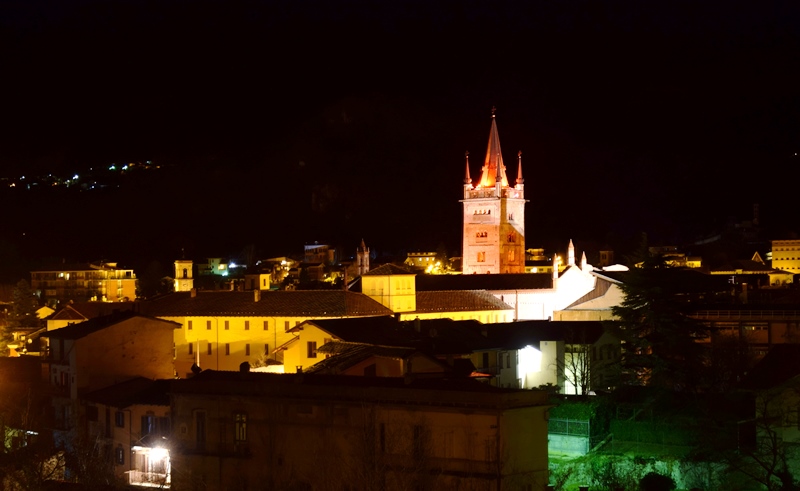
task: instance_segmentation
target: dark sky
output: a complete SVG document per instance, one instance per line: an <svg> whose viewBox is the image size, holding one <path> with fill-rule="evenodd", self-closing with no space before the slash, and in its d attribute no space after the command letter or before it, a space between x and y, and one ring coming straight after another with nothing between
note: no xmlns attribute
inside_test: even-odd
<svg viewBox="0 0 800 491"><path fill-rule="evenodd" d="M494 105L507 164L522 149L527 195L527 246L550 246L571 239L601 242L643 231L661 242L687 242L722 228L731 219L750 219L753 202L760 204L762 222L783 235L798 229L797 197L800 64L800 6L794 2L594 1L475 2L471 1L176 1L12 0L0 3L1 175L40 172L68 173L111 162L152 160L172 167L167 176L100 200L67 196L5 199L7 236L13 241L24 233L36 254L78 256L174 255L183 247L198 255L229 255L253 243L263 255L286 254L315 239L353 247L362 238L382 252L444 244L454 253L460 246L460 197L464 150L471 151L474 177L485 150Z"/></svg>

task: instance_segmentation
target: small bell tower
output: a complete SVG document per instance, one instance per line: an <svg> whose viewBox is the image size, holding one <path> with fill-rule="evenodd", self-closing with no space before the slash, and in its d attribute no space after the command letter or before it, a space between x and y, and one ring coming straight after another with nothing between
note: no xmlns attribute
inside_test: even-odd
<svg viewBox="0 0 800 491"><path fill-rule="evenodd" d="M175 261L174 292L182 292L191 291L193 288L193 264L192 260L180 259Z"/></svg>

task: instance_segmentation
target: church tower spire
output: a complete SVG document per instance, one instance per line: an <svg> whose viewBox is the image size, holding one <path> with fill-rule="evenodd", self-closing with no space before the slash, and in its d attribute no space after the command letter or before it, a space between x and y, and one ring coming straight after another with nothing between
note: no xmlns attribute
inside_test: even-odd
<svg viewBox="0 0 800 491"><path fill-rule="evenodd" d="M503 160L496 120L495 108L492 108L492 119L488 145L480 179L477 185L473 187L470 177L468 154L466 156L466 171L464 180L462 261L462 270L463 274L510 273L524 273L525 251L524 206L525 202L521 174L521 162L519 166L516 186L509 186L506 170Z"/></svg>
<svg viewBox="0 0 800 491"><path fill-rule="evenodd" d="M492 122L487 150L481 177L478 187L488 188L493 187L499 182L502 187L508 187L508 182L503 162L498 131L496 121L496 108L492 107Z"/></svg>

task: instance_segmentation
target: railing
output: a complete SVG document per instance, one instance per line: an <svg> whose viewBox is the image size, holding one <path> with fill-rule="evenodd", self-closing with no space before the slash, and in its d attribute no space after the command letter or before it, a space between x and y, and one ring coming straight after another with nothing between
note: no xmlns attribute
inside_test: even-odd
<svg viewBox="0 0 800 491"><path fill-rule="evenodd" d="M760 319L776 319L795 318L800 319L800 311L796 310L706 310L702 310L690 314L690 317L697 319L745 319L749 320Z"/></svg>
<svg viewBox="0 0 800 491"><path fill-rule="evenodd" d="M590 434L590 422L586 420L560 419L551 418L548 423L548 433L552 434L556 434L588 437Z"/></svg>
<svg viewBox="0 0 800 491"><path fill-rule="evenodd" d="M166 473L146 472L137 470L125 471L128 484L136 486L170 488L170 475Z"/></svg>

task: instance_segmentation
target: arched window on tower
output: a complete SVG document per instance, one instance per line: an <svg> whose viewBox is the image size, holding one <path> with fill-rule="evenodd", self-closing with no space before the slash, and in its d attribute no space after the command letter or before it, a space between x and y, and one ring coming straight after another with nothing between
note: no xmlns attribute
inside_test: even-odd
<svg viewBox="0 0 800 491"><path fill-rule="evenodd" d="M183 271L183 278L188 278L188 272L186 268L184 268Z"/></svg>

